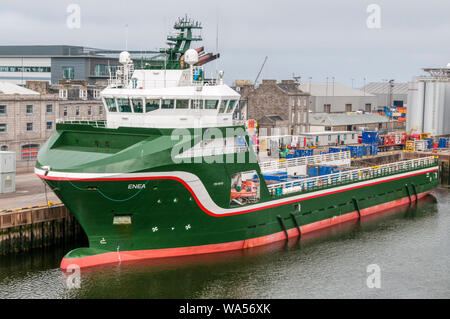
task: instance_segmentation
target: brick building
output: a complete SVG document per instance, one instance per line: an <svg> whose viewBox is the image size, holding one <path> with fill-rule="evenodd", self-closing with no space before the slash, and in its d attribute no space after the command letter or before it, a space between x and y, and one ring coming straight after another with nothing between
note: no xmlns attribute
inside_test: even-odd
<svg viewBox="0 0 450 319"><path fill-rule="evenodd" d="M0 90L0 150L5 151L11 151L16 153L16 165L18 170L30 168L34 167L36 157L39 149L52 133L55 127L59 112L59 98L57 94L43 94L10 84L9 90Z"/></svg>
<svg viewBox="0 0 450 319"><path fill-rule="evenodd" d="M46 81L27 81L27 89L10 83L0 82L0 150L16 152L17 171L33 170L38 151L54 131L58 119L73 120L104 120L106 116L100 94L101 87L89 85L84 81L62 82L58 85L52 86Z"/></svg>
<svg viewBox="0 0 450 319"><path fill-rule="evenodd" d="M267 134L272 134L273 128L278 128L290 134L294 134L308 131L308 118L309 114L307 108L309 101L309 94L299 89L299 84L291 80L282 80L280 83L275 80L262 80L262 83L257 87L250 85L246 85L240 88L239 92L242 100L241 111L241 117L244 119L254 119L258 122L260 129L267 129Z"/></svg>

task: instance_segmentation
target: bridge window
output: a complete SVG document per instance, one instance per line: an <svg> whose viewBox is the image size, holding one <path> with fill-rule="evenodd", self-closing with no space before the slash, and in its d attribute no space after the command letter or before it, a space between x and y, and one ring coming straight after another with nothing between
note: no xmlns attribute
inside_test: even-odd
<svg viewBox="0 0 450 319"><path fill-rule="evenodd" d="M219 110L219 113L224 113L228 102L228 100L222 100L221 103Z"/></svg>
<svg viewBox="0 0 450 319"><path fill-rule="evenodd" d="M234 107L236 104L236 100L230 100L229 105L228 103L227 113L231 113L233 111Z"/></svg>
<svg viewBox="0 0 450 319"><path fill-rule="evenodd" d="M173 109L174 107L175 101L172 99L168 99L170 100L162 100L162 103L161 108L164 109Z"/></svg>
<svg viewBox="0 0 450 319"><path fill-rule="evenodd" d="M146 99L146 104L145 111L146 113L159 109L160 105L160 100L158 99Z"/></svg>
<svg viewBox="0 0 450 319"><path fill-rule="evenodd" d="M128 98L124 99L119 98L117 99L117 103L119 110L119 112L124 112L129 113L133 112L131 110L130 102Z"/></svg>
<svg viewBox="0 0 450 319"><path fill-rule="evenodd" d="M132 99L133 111L135 113L143 113L143 100L139 98L134 98Z"/></svg>
<svg viewBox="0 0 450 319"><path fill-rule="evenodd" d="M189 100L176 100L176 108L179 109L188 109L189 107Z"/></svg>
<svg viewBox="0 0 450 319"><path fill-rule="evenodd" d="M205 109L217 109L218 105L218 100L205 100Z"/></svg>
<svg viewBox="0 0 450 319"><path fill-rule="evenodd" d="M117 112L117 108L115 99L113 98L105 98L105 102L108 110L110 112Z"/></svg>
<svg viewBox="0 0 450 319"><path fill-rule="evenodd" d="M203 100L195 99L196 100L192 100L191 107L193 109L203 109L204 100L203 102Z"/></svg>

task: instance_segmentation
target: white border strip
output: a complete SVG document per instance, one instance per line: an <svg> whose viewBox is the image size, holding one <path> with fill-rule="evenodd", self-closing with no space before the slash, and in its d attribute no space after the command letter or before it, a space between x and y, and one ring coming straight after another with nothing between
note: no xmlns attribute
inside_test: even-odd
<svg viewBox="0 0 450 319"><path fill-rule="evenodd" d="M228 209L220 207L213 201L201 180L195 175L191 173L181 171L163 172L156 172L134 173L125 174L103 173L73 173L50 171L46 176L51 177L74 179L86 179L109 178L132 178L155 177L175 177L184 181L192 190L202 205L210 212L217 215L238 213L244 211L265 208L263 207L281 204L284 202L297 201L314 196L328 193L342 191L351 188L358 187L394 178L404 177L427 172L439 167L436 166L408 172L381 177L376 179L372 179L350 184L303 194L296 195L284 198L256 204ZM36 175L45 175L46 171L35 168Z"/></svg>

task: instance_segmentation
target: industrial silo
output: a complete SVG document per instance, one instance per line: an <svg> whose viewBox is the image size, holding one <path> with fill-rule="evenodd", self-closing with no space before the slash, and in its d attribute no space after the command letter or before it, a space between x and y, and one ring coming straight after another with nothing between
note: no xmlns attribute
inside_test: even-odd
<svg viewBox="0 0 450 319"><path fill-rule="evenodd" d="M446 68L423 69L431 75L427 76L416 77L409 85L408 101L407 120L406 127L408 132L415 133L430 133L433 135L443 135L450 134L450 65Z"/></svg>

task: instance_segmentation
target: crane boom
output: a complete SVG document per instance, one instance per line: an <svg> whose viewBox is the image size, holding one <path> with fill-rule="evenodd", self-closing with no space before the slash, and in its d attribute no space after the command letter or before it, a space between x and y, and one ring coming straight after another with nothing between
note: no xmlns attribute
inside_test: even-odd
<svg viewBox="0 0 450 319"><path fill-rule="evenodd" d="M266 62L268 58L268 56L266 56L262 65L256 78L254 82L255 86L256 84L258 79L261 73Z"/></svg>

